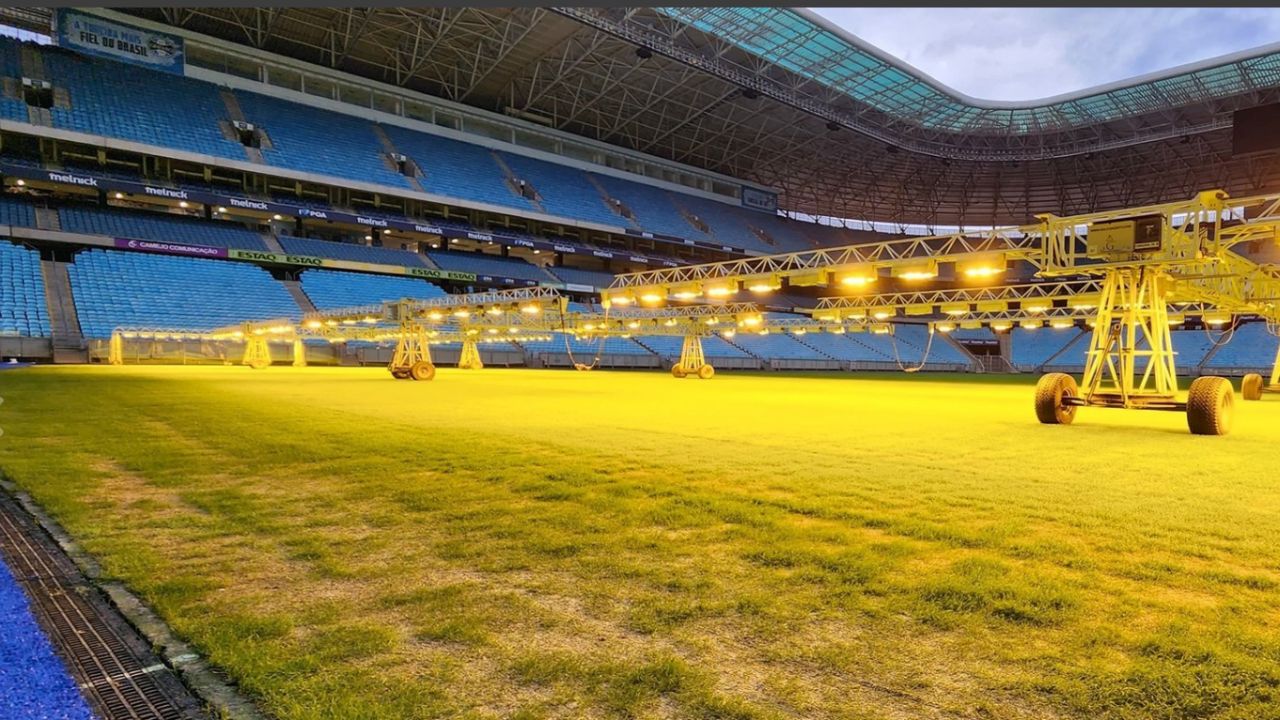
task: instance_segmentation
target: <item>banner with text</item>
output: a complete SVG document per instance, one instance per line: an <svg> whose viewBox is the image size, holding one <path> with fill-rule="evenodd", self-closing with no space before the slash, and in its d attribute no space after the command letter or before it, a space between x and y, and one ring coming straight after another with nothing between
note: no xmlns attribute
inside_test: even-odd
<svg viewBox="0 0 1280 720"><path fill-rule="evenodd" d="M184 40L178 36L146 30L81 12L70 8L59 8L57 16L57 45L88 54L143 66L174 74L184 74Z"/></svg>

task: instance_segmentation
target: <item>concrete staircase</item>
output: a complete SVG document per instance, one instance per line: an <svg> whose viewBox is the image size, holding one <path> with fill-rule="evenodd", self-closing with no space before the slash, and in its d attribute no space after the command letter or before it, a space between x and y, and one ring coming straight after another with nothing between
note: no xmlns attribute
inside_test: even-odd
<svg viewBox="0 0 1280 720"><path fill-rule="evenodd" d="M378 139L384 151L384 160L388 168L394 172L400 173L400 170L392 158L401 154L381 125L376 123L372 125L375 135ZM425 192L416 175L422 169L415 167L415 175L404 175L413 188L421 192Z"/></svg>
<svg viewBox="0 0 1280 720"><path fill-rule="evenodd" d="M491 151L491 156L503 171L506 179L506 184L514 195L524 198L533 204L538 211L546 213L545 208L540 201L540 195L536 189L530 184L529 186L532 191L532 198L531 196L520 193L519 182L520 178L514 173L508 164L504 161L499 153L495 151Z"/></svg>
<svg viewBox="0 0 1280 720"><path fill-rule="evenodd" d="M630 227L637 230L642 229L630 209L623 206L616 205L606 190L592 174L588 172L583 172L590 183L595 189L601 198L604 204Z"/></svg>
<svg viewBox="0 0 1280 720"><path fill-rule="evenodd" d="M276 236L270 232L264 232L259 235L270 252L285 254L286 252Z"/></svg>
<svg viewBox="0 0 1280 720"><path fill-rule="evenodd" d="M314 312L318 309L306 294L298 280L282 280L281 282L301 309L305 312Z"/></svg>
<svg viewBox="0 0 1280 720"><path fill-rule="evenodd" d="M224 137L239 143L239 137L231 123L236 121L248 122L236 97L230 89L222 88L219 93L231 122L226 122L221 127ZM260 164L266 164L260 148L242 145L247 158L252 162ZM266 138L265 133L259 133L263 147L270 147L269 142Z"/></svg>
<svg viewBox="0 0 1280 720"><path fill-rule="evenodd" d="M52 333L53 361L57 363L85 363L89 360L86 342L83 336L74 302L67 269L67 263L50 260L43 260L41 266L45 289L46 301Z"/></svg>
<svg viewBox="0 0 1280 720"><path fill-rule="evenodd" d="M62 230L59 213L56 209L45 207L35 207L35 213L36 227L43 230L58 231Z"/></svg>

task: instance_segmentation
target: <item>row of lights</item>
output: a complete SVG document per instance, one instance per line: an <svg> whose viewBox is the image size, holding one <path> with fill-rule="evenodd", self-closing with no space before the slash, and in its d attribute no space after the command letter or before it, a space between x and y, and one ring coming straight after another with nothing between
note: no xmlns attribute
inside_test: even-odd
<svg viewBox="0 0 1280 720"><path fill-rule="evenodd" d="M721 299L736 293L741 289L757 294L765 294L781 289L783 273L772 273L745 277L679 283L668 286L653 286L602 293L602 303L624 305L632 304L655 305L667 300L687 301L704 297L708 299ZM880 268L871 262L786 275L790 284L795 287L818 286L837 286L855 289L866 288L881 279ZM1006 272L1007 260L1003 253L980 254L955 261L957 272L964 277L976 279L991 278ZM894 261L883 265L888 267L890 277L908 281L918 281L936 278L939 274L939 262L931 257L917 260Z"/></svg>

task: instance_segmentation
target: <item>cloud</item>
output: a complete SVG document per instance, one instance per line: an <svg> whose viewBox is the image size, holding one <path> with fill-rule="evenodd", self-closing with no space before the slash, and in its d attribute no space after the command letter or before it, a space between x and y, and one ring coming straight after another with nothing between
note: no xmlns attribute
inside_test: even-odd
<svg viewBox="0 0 1280 720"><path fill-rule="evenodd" d="M815 12L865 41L901 59L956 90L978 98L994 100L1031 100L1067 93L1245 49L1280 41L1280 10L1269 8L945 8L814 8Z"/></svg>

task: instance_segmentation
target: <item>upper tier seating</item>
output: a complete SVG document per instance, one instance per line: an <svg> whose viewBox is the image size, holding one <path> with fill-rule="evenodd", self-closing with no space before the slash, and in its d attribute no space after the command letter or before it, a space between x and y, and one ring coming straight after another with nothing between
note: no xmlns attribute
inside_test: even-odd
<svg viewBox="0 0 1280 720"><path fill-rule="evenodd" d="M666 191L649 185L619 179L612 176L592 174L612 199L619 200L631 210L640 226L646 230L659 234L709 242L714 239L700 231L687 221L674 204Z"/></svg>
<svg viewBox="0 0 1280 720"><path fill-rule="evenodd" d="M488 148L387 124L384 129L398 151L413 159L423 174L418 181L426 191L443 195L532 211L537 209L532 202L518 194L507 185L505 174Z"/></svg>
<svg viewBox="0 0 1280 720"><path fill-rule="evenodd" d="M565 283L587 285L599 288L606 288L613 282L614 276L608 272L562 267L548 267L546 270Z"/></svg>
<svg viewBox="0 0 1280 720"><path fill-rule="evenodd" d="M236 90L235 94L247 119L264 130L272 147L262 149L263 156L271 165L400 188L411 187L407 179L390 167L384 157L384 151L369 121L349 115L297 104L260 94Z"/></svg>
<svg viewBox="0 0 1280 720"><path fill-rule="evenodd" d="M38 252L0 239L0 336L49 337L51 333Z"/></svg>
<svg viewBox="0 0 1280 720"><path fill-rule="evenodd" d="M516 176L529 182L539 192L541 205L551 214L582 219L616 227L629 227L631 223L608 207L596 188L591 184L585 172L574 168L509 153L501 153L501 157Z"/></svg>
<svg viewBox="0 0 1280 720"><path fill-rule="evenodd" d="M286 289L264 269L248 263L95 249L78 254L68 271L82 331L87 338L108 338L116 327L124 327L204 330L252 319L297 318L302 313Z"/></svg>
<svg viewBox="0 0 1280 720"><path fill-rule="evenodd" d="M170 74L88 57L53 48L44 48L46 73L54 86L67 89L70 101L70 108L52 108L51 113L55 127L238 160L245 160L244 149L240 144L223 136L218 122L229 116L215 85Z"/></svg>
<svg viewBox="0 0 1280 720"><path fill-rule="evenodd" d="M556 282L555 278L542 269L520 259L472 252L430 251L427 256L441 269L475 273L481 275L529 280L540 282Z"/></svg>
<svg viewBox="0 0 1280 720"><path fill-rule="evenodd" d="M285 235L279 237L280 245L288 252L294 254L378 264L399 265L413 267L422 267L426 265L417 253L399 249L367 246L358 244L295 237Z"/></svg>
<svg viewBox="0 0 1280 720"><path fill-rule="evenodd" d="M324 309L370 305L406 298L427 299L441 297L446 294L441 288L422 279L350 272L310 269L301 273L301 285L304 292L317 308Z"/></svg>
<svg viewBox="0 0 1280 720"><path fill-rule="evenodd" d="M62 229L67 232L104 235L176 243L265 251L266 247L259 234L231 221L208 221L196 218L147 211L77 205L60 208L59 213Z"/></svg>
<svg viewBox="0 0 1280 720"><path fill-rule="evenodd" d="M36 226L34 206L27 202L15 198L0 196L0 224L13 226L32 227Z"/></svg>
<svg viewBox="0 0 1280 720"><path fill-rule="evenodd" d="M541 207L549 214L620 227L636 226L654 233L767 252L807 249L815 239L823 244L851 244L855 236L848 231L783 220L753 210L613 176L594 173L386 123L382 128L396 150L413 158L423 173L418 182L430 193L533 212L540 206L511 189L501 163L505 163L514 175L530 182L539 193ZM68 90L71 106L51 110L55 127L168 147L234 160L246 160L245 150L238 141L224 137L220 124L231 119L218 85L85 56L55 48L40 48L54 86ZM264 130L271 146L261 150L269 165L407 190L414 185L390 165L374 123L359 116L305 105L237 88L233 92L246 119ZM21 77L18 41L0 38L0 69L12 77ZM28 108L20 99L0 98L0 117L26 121ZM609 196L627 205L636 216L631 221L618 214L600 195L590 179L597 180ZM710 231L700 231L681 214L680 206L701 218ZM762 229L774 242L765 242L751 228Z"/></svg>
<svg viewBox="0 0 1280 720"><path fill-rule="evenodd" d="M20 43L6 41L0 43L0 76L16 78L22 78L22 73L20 55ZM0 118L24 122L28 122L28 113L26 103L20 98L13 98L0 94Z"/></svg>

